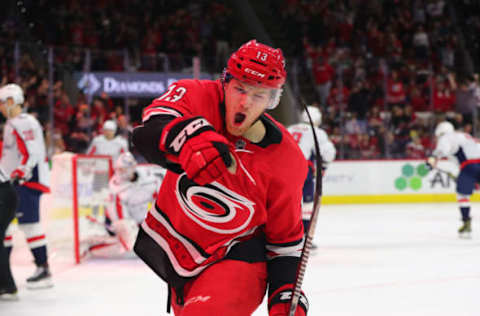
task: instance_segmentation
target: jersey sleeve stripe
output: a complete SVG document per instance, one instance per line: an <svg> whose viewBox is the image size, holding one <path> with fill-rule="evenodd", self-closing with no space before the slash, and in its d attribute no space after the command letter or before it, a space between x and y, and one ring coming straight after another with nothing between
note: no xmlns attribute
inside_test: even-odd
<svg viewBox="0 0 480 316"><path fill-rule="evenodd" d="M25 165L29 158L29 154L25 143L24 141L15 129L14 128L13 132L15 136L18 149L22 156L21 165Z"/></svg>
<svg viewBox="0 0 480 316"><path fill-rule="evenodd" d="M183 115L179 112L171 108L163 107L154 107L150 108L147 108L143 113L142 117L142 121L145 122L153 116L158 115L167 115L172 116L176 118L181 116Z"/></svg>
<svg viewBox="0 0 480 316"><path fill-rule="evenodd" d="M302 240L292 245L276 245L268 244L266 245L267 253L267 257L270 261L271 260L278 257L300 257L303 247L305 241L303 238Z"/></svg>

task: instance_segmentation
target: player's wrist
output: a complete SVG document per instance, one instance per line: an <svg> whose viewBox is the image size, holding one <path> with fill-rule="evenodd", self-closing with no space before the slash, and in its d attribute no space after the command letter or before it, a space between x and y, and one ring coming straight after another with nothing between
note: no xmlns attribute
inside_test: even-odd
<svg viewBox="0 0 480 316"><path fill-rule="evenodd" d="M268 303L269 312L269 316L287 316L289 311L290 306L293 294L293 284L286 284L275 291L270 295ZM308 300L302 290L298 302L297 310L296 308L295 316L303 316L307 315L309 305Z"/></svg>

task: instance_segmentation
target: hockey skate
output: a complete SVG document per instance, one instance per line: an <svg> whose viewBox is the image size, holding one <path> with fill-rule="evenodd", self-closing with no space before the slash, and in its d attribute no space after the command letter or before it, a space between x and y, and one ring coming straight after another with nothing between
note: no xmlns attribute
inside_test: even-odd
<svg viewBox="0 0 480 316"><path fill-rule="evenodd" d="M48 288L53 287L53 283L49 269L48 264L44 264L44 265L37 266L37 268L33 275L27 279L27 288L30 289L37 289Z"/></svg>
<svg viewBox="0 0 480 316"><path fill-rule="evenodd" d="M471 239L471 221L470 219L464 221L462 226L460 227L458 231L459 235L460 238L469 239Z"/></svg>
<svg viewBox="0 0 480 316"><path fill-rule="evenodd" d="M18 300L17 289L16 287L13 288L3 289L0 289L0 301L14 301Z"/></svg>

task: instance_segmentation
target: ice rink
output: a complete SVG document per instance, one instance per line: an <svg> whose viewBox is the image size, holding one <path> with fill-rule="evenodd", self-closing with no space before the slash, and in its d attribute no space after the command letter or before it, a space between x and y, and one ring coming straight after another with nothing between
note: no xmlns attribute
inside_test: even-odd
<svg viewBox="0 0 480 316"><path fill-rule="evenodd" d="M476 316L480 315L480 205L474 204L472 208L474 238L469 240L459 239L456 231L460 224L460 216L455 203L433 204L330 205L321 207L315 242L319 247L310 260L303 287L310 300L310 315L387 316L401 315L415 316ZM19 287L19 300L14 302L0 302L0 316L49 316L53 315L72 316L100 315L131 316L166 315L166 286L139 259L123 259L119 260L91 259L79 265L75 265L55 254L55 249L51 249L51 265L55 285L52 289L31 291L25 288L25 279L33 272L34 267L27 249L18 246L13 255L13 271ZM265 304L252 315L267 315Z"/></svg>

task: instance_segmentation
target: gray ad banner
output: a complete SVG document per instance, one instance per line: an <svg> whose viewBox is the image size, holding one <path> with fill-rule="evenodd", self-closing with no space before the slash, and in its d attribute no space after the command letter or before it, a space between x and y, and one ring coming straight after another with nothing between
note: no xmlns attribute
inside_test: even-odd
<svg viewBox="0 0 480 316"><path fill-rule="evenodd" d="M104 92L113 97L155 97L160 95L165 91L170 84L180 79L192 78L192 74L178 73L135 72L88 72L90 73L76 72L75 76L77 87L87 95L96 96ZM199 79L212 79L212 75L202 73Z"/></svg>

